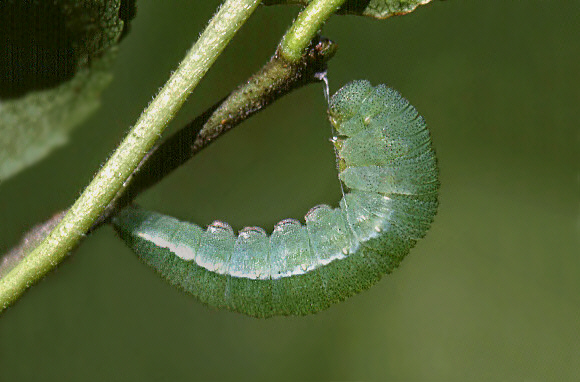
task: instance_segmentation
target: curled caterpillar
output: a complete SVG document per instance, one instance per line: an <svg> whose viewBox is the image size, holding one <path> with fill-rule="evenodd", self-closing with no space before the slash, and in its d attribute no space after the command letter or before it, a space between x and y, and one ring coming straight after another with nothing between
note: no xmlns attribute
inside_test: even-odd
<svg viewBox="0 0 580 382"><path fill-rule="evenodd" d="M196 225L167 216L133 207L124 210L112 221L120 235L139 257L169 281L211 306L228 309L257 317L268 317L278 315L304 315L318 312L367 288L398 266L402 259L429 228L436 213L439 183L436 159L425 122L413 106L396 91L383 85L372 87L368 81L354 81L341 88L329 101L330 120L339 135L333 139L338 159L339 177L348 191L344 195L337 209L322 205L312 208L305 217L305 226L293 218L278 222L269 237L262 228L246 227L236 236L228 223L216 221L204 230Z"/></svg>

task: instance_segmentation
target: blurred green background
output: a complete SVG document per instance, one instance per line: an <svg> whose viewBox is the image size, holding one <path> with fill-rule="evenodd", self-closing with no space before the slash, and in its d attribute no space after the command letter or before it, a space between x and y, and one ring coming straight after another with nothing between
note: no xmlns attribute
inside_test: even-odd
<svg viewBox="0 0 580 382"><path fill-rule="evenodd" d="M0 380L116 380L271 379L514 380L580 380L580 225L579 160L580 44L580 1L504 1L448 0L423 7L410 15L377 21L356 17L333 17L323 32L341 46L328 71L332 92L351 79L365 78L397 88L427 118L440 163L441 183L440 208L432 229L396 271L369 290L312 317L259 320L206 307L168 285L139 262L107 226L94 234L63 264L0 317ZM340 197L321 84L296 91L229 134L137 200L144 206L204 225L221 218L238 229L248 224L269 228L283 217L301 218L315 203L336 203ZM72 136L70 144L0 186L0 254L16 243L22 232L73 201L167 77L218 6L219 1L142 1L128 37L122 42L112 86L106 91L100 111ZM170 131L192 118L244 80L267 60L299 9L280 7L260 8L232 42L171 125Z"/></svg>

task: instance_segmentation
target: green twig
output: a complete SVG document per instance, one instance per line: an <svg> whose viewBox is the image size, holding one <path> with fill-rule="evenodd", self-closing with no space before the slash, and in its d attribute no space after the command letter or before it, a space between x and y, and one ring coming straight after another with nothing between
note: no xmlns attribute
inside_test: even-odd
<svg viewBox="0 0 580 382"><path fill-rule="evenodd" d="M289 30L284 37L280 47L280 54L287 60L291 62L295 62L299 60L312 39L318 32L324 23L346 0L313 0L299 15Z"/></svg>
<svg viewBox="0 0 580 382"><path fill-rule="evenodd" d="M128 181L97 222L92 226L91 231L103 224L120 209L132 202L135 197L170 174L173 170L185 163L201 150L225 133L288 93L310 83L318 82L326 71L326 64L335 54L338 45L327 39L317 39L311 44L306 53L298 62L290 63L281 57L278 53L246 82L231 93L223 100L210 108L150 151Z"/></svg>
<svg viewBox="0 0 580 382"><path fill-rule="evenodd" d="M144 111L125 139L70 209L64 218L43 242L4 277L0 281L0 312L15 300L32 284L56 266L78 243L94 222L100 215L158 138L165 127L179 109L187 97L214 62L234 35L261 2L258 0L226 0L164 87Z"/></svg>

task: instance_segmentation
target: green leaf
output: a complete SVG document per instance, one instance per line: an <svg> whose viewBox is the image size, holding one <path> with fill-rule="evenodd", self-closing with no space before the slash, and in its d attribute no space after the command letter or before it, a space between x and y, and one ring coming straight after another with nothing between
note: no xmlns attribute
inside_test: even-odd
<svg viewBox="0 0 580 382"><path fill-rule="evenodd" d="M378 19L384 19L396 15L401 15L409 13L416 9L420 5L425 5L433 0L347 0L337 13L342 14L352 14L372 17ZM264 5L305 5L309 4L311 0L264 0Z"/></svg>
<svg viewBox="0 0 580 382"><path fill-rule="evenodd" d="M41 159L51 151L66 142L70 131L88 117L98 107L100 94L113 78L110 70L118 42L126 29L128 19L134 15L134 0L110 0L80 1L76 0L36 1L7 0L0 3L0 96L0 182Z"/></svg>

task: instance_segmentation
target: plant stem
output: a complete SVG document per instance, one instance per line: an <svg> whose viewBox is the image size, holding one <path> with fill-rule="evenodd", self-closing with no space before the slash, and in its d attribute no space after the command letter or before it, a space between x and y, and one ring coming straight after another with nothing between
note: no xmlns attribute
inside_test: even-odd
<svg viewBox="0 0 580 382"><path fill-rule="evenodd" d="M77 244L121 188L126 180L130 176L184 102L187 97L214 62L234 35L260 3L260 0L226 0L211 20L209 24L168 81L155 98L143 112L135 125L124 140L70 209L64 218L42 243L5 276L0 281L0 312L17 299L28 287L56 266Z"/></svg>
<svg viewBox="0 0 580 382"><path fill-rule="evenodd" d="M150 151L115 199L91 229L92 231L104 223L119 210L133 201L136 196L161 180L219 137L288 93L308 84L321 81L321 77L326 71L326 64L335 54L338 45L327 39L319 39L312 43L301 60L295 63L290 63L277 54L246 82L220 101Z"/></svg>
<svg viewBox="0 0 580 382"><path fill-rule="evenodd" d="M299 60L306 48L309 44L311 39L316 35L323 24L346 0L312 0L308 6L301 12L289 30L284 37L280 49L280 54L287 60L291 62L295 62Z"/></svg>

